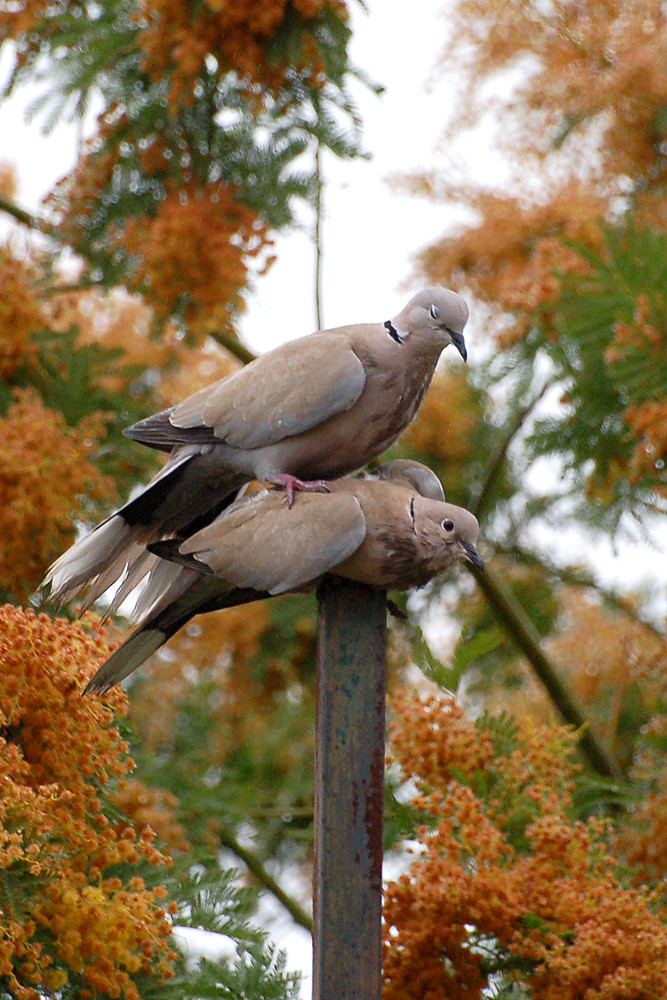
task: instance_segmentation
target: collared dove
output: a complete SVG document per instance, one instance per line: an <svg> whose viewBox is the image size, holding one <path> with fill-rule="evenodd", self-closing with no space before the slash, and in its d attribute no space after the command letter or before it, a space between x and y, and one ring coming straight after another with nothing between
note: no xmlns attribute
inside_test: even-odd
<svg viewBox="0 0 667 1000"><path fill-rule="evenodd" d="M333 481L328 493L299 493L291 509L285 492L267 489L238 499L207 526L186 539L159 542L153 547L171 576L150 608L143 624L110 656L87 685L85 692L103 693L131 673L195 615L293 591L313 589L327 572L379 588L404 590L422 586L461 558L483 568L477 549L478 523L470 512L429 495L437 492L434 473L415 462L396 463L374 475Z"/></svg>
<svg viewBox="0 0 667 1000"><path fill-rule="evenodd" d="M465 361L467 355L462 332L469 314L465 300L450 290L434 287L419 291L396 317L383 323L339 327L287 343L169 409L142 420L126 430L126 435L146 445L171 452L168 462L143 491L64 554L49 569L44 584L51 583L51 599L62 604L78 594L84 582L90 583L87 606L122 577L127 592L154 567L147 545L191 530L192 523L207 524L245 483L255 478L287 487L290 504L296 489L326 488L325 481L357 471L388 448L412 420L428 388L440 355L445 346L453 343Z"/></svg>

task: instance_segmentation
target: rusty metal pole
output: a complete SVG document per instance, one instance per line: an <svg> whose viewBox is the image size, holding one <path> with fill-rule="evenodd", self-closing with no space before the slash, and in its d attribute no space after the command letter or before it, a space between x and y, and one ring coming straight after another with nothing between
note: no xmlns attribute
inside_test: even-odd
<svg viewBox="0 0 667 1000"><path fill-rule="evenodd" d="M313 1000L381 1000L381 933L385 687L386 661L386 593L339 578L326 578L318 592L317 705L315 780L315 833L313 963Z"/></svg>

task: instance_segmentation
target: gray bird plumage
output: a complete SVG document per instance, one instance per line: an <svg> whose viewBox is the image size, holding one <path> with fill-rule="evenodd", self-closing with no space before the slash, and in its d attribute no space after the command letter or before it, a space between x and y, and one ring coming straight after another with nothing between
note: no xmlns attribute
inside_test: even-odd
<svg viewBox="0 0 667 1000"><path fill-rule="evenodd" d="M466 358L463 330L469 314L465 301L452 291L432 286L417 293L396 317L384 323L353 325L322 332L283 345L169 409L140 421L125 431L128 436L148 446L170 452L166 465L138 495L59 558L50 568L43 584L51 584L51 600L65 604L87 585L86 607L119 580L123 582L113 609L142 578L156 570L156 557L147 550L149 544L188 532L193 522L212 520L246 482L256 478L286 487L291 503L295 489L322 488L322 481L349 474L365 466L393 443L415 415L429 385L442 350L450 343Z"/></svg>
<svg viewBox="0 0 667 1000"><path fill-rule="evenodd" d="M405 481L406 485L412 486L421 496L435 500L444 501L445 496L442 484L434 472L426 466L416 461L405 459L395 459L382 464L373 472L365 473L366 478L376 478L382 480Z"/></svg>
<svg viewBox="0 0 667 1000"><path fill-rule="evenodd" d="M330 573L383 589L405 590L423 585L461 559L483 567L476 548L479 527L474 516L464 509L433 498L435 475L418 463L398 461L370 476L332 481L329 493L299 493L291 508L283 491L266 490L238 499L209 524L186 539L160 542L152 547L168 571L161 591L154 598L142 625L108 658L89 683L85 692L104 692L132 672L197 613L220 609L279 594L316 587L324 574ZM423 484L424 496L415 484Z"/></svg>

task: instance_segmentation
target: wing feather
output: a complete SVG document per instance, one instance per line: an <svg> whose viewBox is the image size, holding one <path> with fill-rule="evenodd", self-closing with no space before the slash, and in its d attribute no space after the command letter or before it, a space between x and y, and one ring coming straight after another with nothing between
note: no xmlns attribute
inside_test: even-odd
<svg viewBox="0 0 667 1000"><path fill-rule="evenodd" d="M216 575L240 588L249 588L275 595L305 586L335 567L359 548L366 535L366 521L359 502L350 494L298 493L292 508L288 508L285 494L277 491L264 491L239 501L230 507L211 524L183 543L180 552L206 564Z"/></svg>
<svg viewBox="0 0 667 1000"><path fill-rule="evenodd" d="M260 448L311 429L334 415L350 408L362 393L366 380L364 366L351 347L348 339L332 330L291 342L257 359L249 365L190 397L171 411L169 421L174 427L182 429L212 428L216 438L238 448Z"/></svg>

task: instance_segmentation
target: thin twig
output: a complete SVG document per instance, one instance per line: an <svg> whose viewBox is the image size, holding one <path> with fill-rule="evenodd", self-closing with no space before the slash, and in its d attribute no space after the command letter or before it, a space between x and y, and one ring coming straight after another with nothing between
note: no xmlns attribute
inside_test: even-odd
<svg viewBox="0 0 667 1000"><path fill-rule="evenodd" d="M44 221L34 216L5 197L0 196L0 211L7 213L23 225L50 236L55 236L53 227Z"/></svg>
<svg viewBox="0 0 667 1000"><path fill-rule="evenodd" d="M255 360L256 355L233 336L221 330L211 331L210 335L213 339L245 365Z"/></svg>
<svg viewBox="0 0 667 1000"><path fill-rule="evenodd" d="M316 145L315 156L315 182L316 186L315 197L315 228L314 233L315 255L314 295L315 299L315 311L316 329L323 329L322 308L322 265L323 261L322 240L323 194L323 184L321 170L321 145L319 140Z"/></svg>
<svg viewBox="0 0 667 1000"><path fill-rule="evenodd" d="M593 576L580 567L561 567L543 556L538 556L518 545L496 548L498 552L515 558L526 565L545 569L565 585L593 589L602 599L604 603L614 608L664 641L667 637L664 632L641 615L634 606L615 591L606 587L595 580Z"/></svg>
<svg viewBox="0 0 667 1000"><path fill-rule="evenodd" d="M261 859L254 852L244 847L228 830L219 830L218 834L221 844L235 854L246 866L251 873L262 885L269 892L286 908L296 923L302 926L312 934L312 918L302 906L288 894L266 868Z"/></svg>
<svg viewBox="0 0 667 1000"><path fill-rule="evenodd" d="M485 505L493 485L502 467L508 450L514 438L520 430L528 416L547 390L550 383L546 382L528 404L518 411L491 458L479 491L470 508L477 518Z"/></svg>

